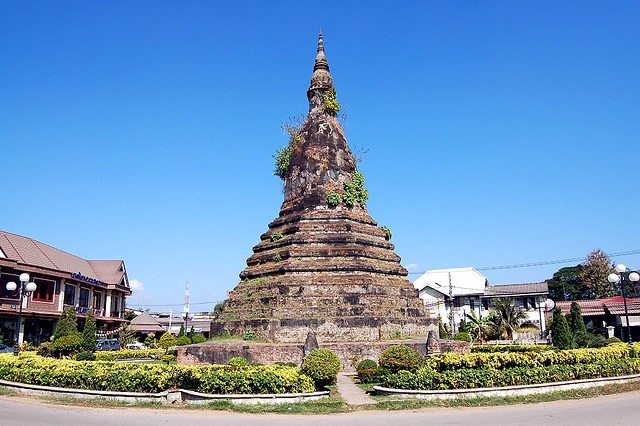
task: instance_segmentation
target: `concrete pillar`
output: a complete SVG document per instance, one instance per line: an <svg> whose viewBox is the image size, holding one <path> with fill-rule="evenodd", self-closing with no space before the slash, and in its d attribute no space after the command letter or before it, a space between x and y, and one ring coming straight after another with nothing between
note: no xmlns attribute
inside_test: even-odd
<svg viewBox="0 0 640 426"><path fill-rule="evenodd" d="M64 288L66 284L66 282L63 278L60 283L59 290L58 310L60 312L64 311L63 310L64 304L63 306L64 300Z"/></svg>
<svg viewBox="0 0 640 426"><path fill-rule="evenodd" d="M24 340L24 328L25 318L23 317L20 324L19 323L18 338L18 345L22 345Z"/></svg>
<svg viewBox="0 0 640 426"><path fill-rule="evenodd" d="M107 291L105 299L105 317L111 317L111 301L112 293L111 291Z"/></svg>

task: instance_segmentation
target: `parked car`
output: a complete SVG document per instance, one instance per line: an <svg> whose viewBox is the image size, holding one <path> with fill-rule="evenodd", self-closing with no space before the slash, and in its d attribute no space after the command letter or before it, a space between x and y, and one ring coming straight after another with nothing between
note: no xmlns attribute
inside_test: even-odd
<svg viewBox="0 0 640 426"><path fill-rule="evenodd" d="M7 346L3 344L0 344L0 353L13 353L14 351L15 350L11 347Z"/></svg>
<svg viewBox="0 0 640 426"><path fill-rule="evenodd" d="M146 346L142 343L137 341L126 345L126 349L130 349L139 350L146 349Z"/></svg>
<svg viewBox="0 0 640 426"><path fill-rule="evenodd" d="M109 339L107 340L98 340L96 343L96 350L108 351L112 351L119 350L120 348L120 344L118 340L116 339Z"/></svg>

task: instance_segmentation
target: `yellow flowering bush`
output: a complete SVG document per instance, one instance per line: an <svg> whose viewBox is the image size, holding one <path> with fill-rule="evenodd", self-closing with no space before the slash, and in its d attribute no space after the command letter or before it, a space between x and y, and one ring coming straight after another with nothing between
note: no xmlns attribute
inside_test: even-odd
<svg viewBox="0 0 640 426"><path fill-rule="evenodd" d="M228 394L236 393L253 394L280 393L306 393L315 391L314 382L296 367L278 366L249 366L241 368L222 365L188 366L159 364L123 363L108 361L87 361L61 360L33 355L21 355L17 357L11 354L0 354L0 378L10 381L47 386L110 391L155 393L174 388L181 388L205 393Z"/></svg>

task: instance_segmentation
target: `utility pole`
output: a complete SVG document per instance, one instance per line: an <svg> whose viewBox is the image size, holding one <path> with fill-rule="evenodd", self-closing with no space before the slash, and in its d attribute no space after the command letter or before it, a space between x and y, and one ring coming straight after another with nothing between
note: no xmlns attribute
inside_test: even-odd
<svg viewBox="0 0 640 426"><path fill-rule="evenodd" d="M451 272L448 272L449 289L450 305L450 311L449 315L450 319L450 323L452 338L455 333L455 325L453 307L454 309L453 288L451 276Z"/></svg>

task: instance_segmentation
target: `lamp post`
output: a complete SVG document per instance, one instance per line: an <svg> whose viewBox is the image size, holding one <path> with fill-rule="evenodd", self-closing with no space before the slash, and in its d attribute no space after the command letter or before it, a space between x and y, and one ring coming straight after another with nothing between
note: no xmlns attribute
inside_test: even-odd
<svg viewBox="0 0 640 426"><path fill-rule="evenodd" d="M193 315L188 312L183 312L182 316L185 322L185 336L188 336L189 331L188 326L188 321L191 319L193 319Z"/></svg>
<svg viewBox="0 0 640 426"><path fill-rule="evenodd" d="M19 313L17 321L16 330L14 338L14 355L18 356L19 352L19 344L20 334L22 326L22 316L23 302L24 296L36 290L37 286L34 282L29 282L30 278L29 273L22 273L19 277L20 282L19 299ZM10 291L14 291L19 287L15 282L11 281L6 284L6 289Z"/></svg>
<svg viewBox="0 0 640 426"><path fill-rule="evenodd" d="M623 298L626 322L627 334L627 339L630 344L632 343L632 339L626 298L625 283L625 279L633 283L640 281L640 276L637 272L633 271L628 271L626 266L623 264L618 264L615 268L615 272L608 275L608 281L613 284L620 283L621 290Z"/></svg>

